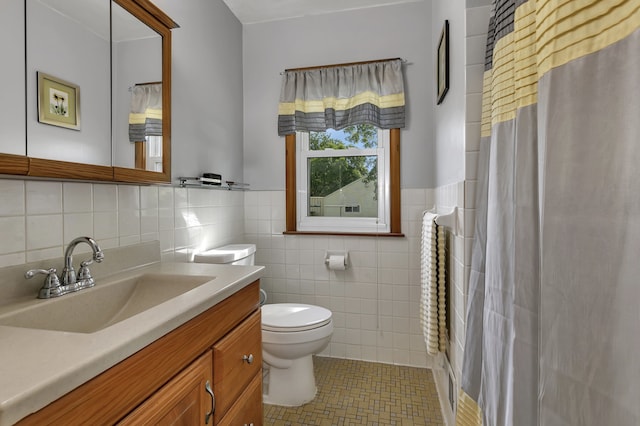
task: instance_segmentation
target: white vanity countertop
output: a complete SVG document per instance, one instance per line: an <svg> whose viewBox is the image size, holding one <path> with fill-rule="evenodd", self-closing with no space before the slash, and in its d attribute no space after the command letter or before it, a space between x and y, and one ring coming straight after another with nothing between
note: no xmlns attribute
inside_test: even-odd
<svg viewBox="0 0 640 426"><path fill-rule="evenodd" d="M114 275L109 280L149 273L160 273L182 275L208 275L216 278L194 289L125 320L93 333L76 333L4 326L0 326L0 426L10 425L45 406L203 312L261 277L264 266L236 266L205 264L162 262ZM101 282L96 279L96 288Z"/></svg>

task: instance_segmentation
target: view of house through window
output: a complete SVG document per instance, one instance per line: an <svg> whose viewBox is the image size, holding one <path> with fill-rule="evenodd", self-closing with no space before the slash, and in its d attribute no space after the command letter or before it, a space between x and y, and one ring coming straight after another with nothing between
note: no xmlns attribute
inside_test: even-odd
<svg viewBox="0 0 640 426"><path fill-rule="evenodd" d="M146 136L147 150L146 169L151 171L162 172L163 168L162 159L162 136Z"/></svg>
<svg viewBox="0 0 640 426"><path fill-rule="evenodd" d="M349 126L341 130L328 129L322 132L298 132L300 146L298 162L300 167L298 179L299 209L298 230L329 230L349 232L381 232L388 229L388 158L389 132L368 124Z"/></svg>
<svg viewBox="0 0 640 426"><path fill-rule="evenodd" d="M378 129L370 125L355 125L339 131L331 129L324 132L309 132L308 180L308 215L330 217L378 217L378 175L378 155L355 155L372 150L378 149ZM318 151L322 151L322 156L318 156Z"/></svg>

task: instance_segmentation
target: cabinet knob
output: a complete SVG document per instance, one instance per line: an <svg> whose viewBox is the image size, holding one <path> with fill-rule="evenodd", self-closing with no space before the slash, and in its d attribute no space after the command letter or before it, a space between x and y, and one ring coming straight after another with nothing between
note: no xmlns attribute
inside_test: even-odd
<svg viewBox="0 0 640 426"><path fill-rule="evenodd" d="M248 364L252 364L254 360L254 358L253 354L249 354L248 356L244 354L242 360L247 362Z"/></svg>

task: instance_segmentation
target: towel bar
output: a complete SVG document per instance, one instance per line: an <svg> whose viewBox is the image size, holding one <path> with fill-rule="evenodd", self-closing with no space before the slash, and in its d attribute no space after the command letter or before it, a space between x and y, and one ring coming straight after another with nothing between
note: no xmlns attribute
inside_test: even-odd
<svg viewBox="0 0 640 426"><path fill-rule="evenodd" d="M436 214L435 223L440 226L444 226L448 228L452 231L454 235L457 235L457 207L453 207L451 211L447 213L441 214ZM436 210L435 205L431 210L427 210L423 212L423 214L429 212L434 213Z"/></svg>

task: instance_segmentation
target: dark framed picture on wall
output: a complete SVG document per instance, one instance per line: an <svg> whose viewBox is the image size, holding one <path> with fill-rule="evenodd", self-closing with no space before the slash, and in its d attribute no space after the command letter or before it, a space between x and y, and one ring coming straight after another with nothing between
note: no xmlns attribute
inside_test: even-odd
<svg viewBox="0 0 640 426"><path fill-rule="evenodd" d="M442 103L449 88L449 25L448 20L445 20L438 44L437 49L437 59L436 57L437 68L436 72L437 76L437 103L438 105Z"/></svg>

